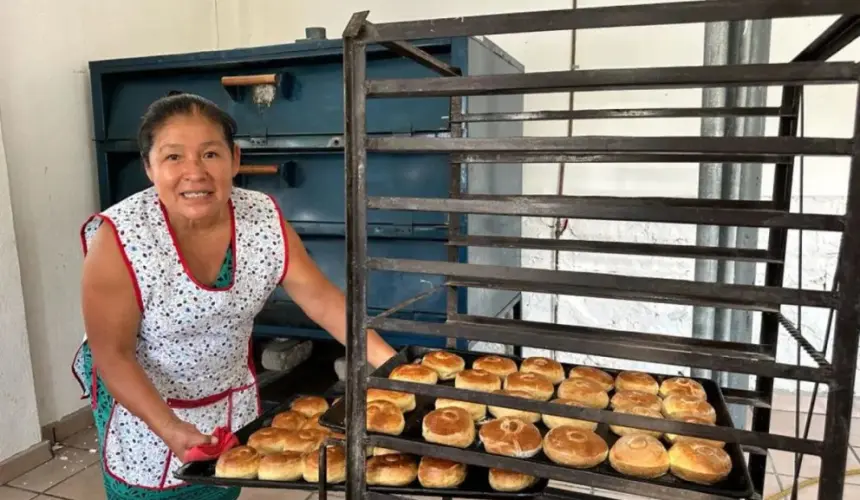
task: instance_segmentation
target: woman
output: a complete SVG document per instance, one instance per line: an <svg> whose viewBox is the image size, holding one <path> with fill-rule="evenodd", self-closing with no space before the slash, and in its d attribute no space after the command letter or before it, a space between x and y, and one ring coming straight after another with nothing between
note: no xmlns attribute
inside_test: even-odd
<svg viewBox="0 0 860 500"><path fill-rule="evenodd" d="M153 499L222 500L238 498L239 490L185 484L172 477L190 448L214 442L211 432L220 425L236 430L259 416L259 397L251 359L250 344L253 320L277 285L281 285L308 316L343 344L346 332L345 295L323 276L272 199L262 193L232 187L240 162L240 151L233 139L236 123L214 104L200 97L182 93L155 101L144 115L137 139L144 167L153 186L90 218L81 229L85 256L82 281L82 308L87 335L75 359L75 373L91 400L100 444L105 487L109 499ZM368 361L376 367L395 353L375 332L368 332Z"/></svg>

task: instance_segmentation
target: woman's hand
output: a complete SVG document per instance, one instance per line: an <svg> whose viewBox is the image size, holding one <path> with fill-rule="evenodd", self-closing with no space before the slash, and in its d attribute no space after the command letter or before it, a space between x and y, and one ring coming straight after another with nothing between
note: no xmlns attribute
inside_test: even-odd
<svg viewBox="0 0 860 500"><path fill-rule="evenodd" d="M171 451L181 462L185 463L186 453L192 448L202 445L217 444L217 437L202 434L193 424L177 419L166 426L162 433L162 438L168 446Z"/></svg>

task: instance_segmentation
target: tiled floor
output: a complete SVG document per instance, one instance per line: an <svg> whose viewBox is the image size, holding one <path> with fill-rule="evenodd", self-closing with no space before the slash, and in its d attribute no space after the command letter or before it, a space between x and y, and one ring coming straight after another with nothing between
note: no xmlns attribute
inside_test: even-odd
<svg viewBox="0 0 860 500"><path fill-rule="evenodd" d="M90 429L71 437L55 449L55 457L50 461L0 487L0 500L38 500L51 499L74 500L101 500L105 498L102 485L94 430ZM794 455L786 452L771 451L770 468L765 489L765 500L769 496L791 486L794 466ZM771 432L793 436L795 431L795 416L793 412L794 397L776 398L771 427ZM256 490L244 490L240 500L315 500L315 493L285 490ZM852 422L850 443L855 447L849 456L848 469L860 469L860 405L855 405L855 417ZM818 477L821 460L806 455L799 474L801 479ZM810 438L819 439L823 436L823 405L818 403L813 411ZM860 499L860 475L847 477L844 499ZM811 486L800 491L799 500L812 500L817 498L817 486ZM601 490L600 494L609 498L630 499L643 497L624 496ZM801 430L805 425L805 413L801 419ZM331 499L342 498L342 495L332 494ZM589 488L573 487L582 490L589 491ZM808 408L808 402L804 402L804 408ZM569 486L552 484L564 488Z"/></svg>

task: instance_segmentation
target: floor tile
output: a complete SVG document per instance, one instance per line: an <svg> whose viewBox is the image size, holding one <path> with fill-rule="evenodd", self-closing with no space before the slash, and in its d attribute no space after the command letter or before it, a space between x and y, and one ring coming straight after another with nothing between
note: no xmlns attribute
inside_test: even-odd
<svg viewBox="0 0 860 500"><path fill-rule="evenodd" d="M764 498L777 493L790 486L790 478L783 478L773 474L767 474L766 477L763 495Z"/></svg>
<svg viewBox="0 0 860 500"><path fill-rule="evenodd" d="M68 447L72 447L87 450L97 450L98 446L97 435L95 427L91 427L88 429L80 432L64 440L62 444Z"/></svg>
<svg viewBox="0 0 860 500"><path fill-rule="evenodd" d="M74 448L61 448L55 452L55 456L52 460L9 482L9 486L41 493L58 484L98 461L98 454Z"/></svg>
<svg viewBox="0 0 860 500"><path fill-rule="evenodd" d="M313 492L306 491L275 489L244 488L238 500L306 500Z"/></svg>
<svg viewBox="0 0 860 500"><path fill-rule="evenodd" d="M31 492L17 489L5 486L0 486L0 499L5 500L31 500L38 494Z"/></svg>
<svg viewBox="0 0 860 500"><path fill-rule="evenodd" d="M101 466L97 463L76 474L50 489L45 493L58 497L71 500L105 500Z"/></svg>
<svg viewBox="0 0 860 500"><path fill-rule="evenodd" d="M794 454L790 452L771 450L770 454L776 470L778 474L786 476L793 476L795 464L794 461ZM800 478L818 477L820 475L821 463L821 459L818 457L807 455L803 457L800 472ZM860 467L860 465L854 455L849 452L846 470L848 470ZM852 476L850 482L856 482L856 476Z"/></svg>

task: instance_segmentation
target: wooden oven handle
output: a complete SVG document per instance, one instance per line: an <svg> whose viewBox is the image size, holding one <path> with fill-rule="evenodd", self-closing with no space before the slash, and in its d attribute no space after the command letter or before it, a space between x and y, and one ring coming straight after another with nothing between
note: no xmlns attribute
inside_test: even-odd
<svg viewBox="0 0 860 500"><path fill-rule="evenodd" d="M225 87L232 87L258 85L262 85L266 84L273 85L277 82L277 74L260 74L258 75L247 75L227 76L221 77L221 84Z"/></svg>

